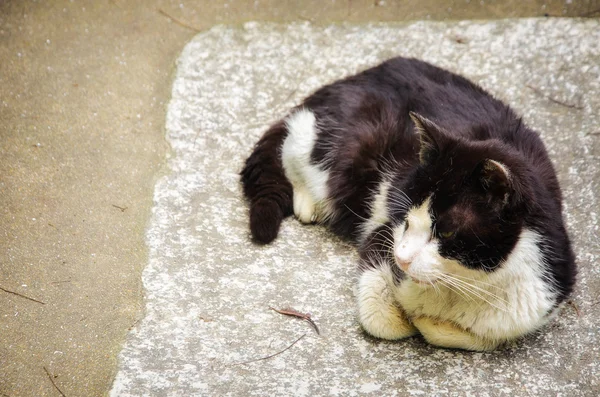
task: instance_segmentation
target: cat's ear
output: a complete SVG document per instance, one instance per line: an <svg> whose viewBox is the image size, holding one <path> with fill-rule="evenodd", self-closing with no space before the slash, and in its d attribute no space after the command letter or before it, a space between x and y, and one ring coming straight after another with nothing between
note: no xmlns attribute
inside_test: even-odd
<svg viewBox="0 0 600 397"><path fill-rule="evenodd" d="M440 152L440 138L443 133L440 127L435 124L434 122L415 112L409 112L409 115L415 126L415 130L419 137L419 142L420 146L419 151L419 159L422 164L429 164L433 162Z"/></svg>
<svg viewBox="0 0 600 397"><path fill-rule="evenodd" d="M484 191L492 198L495 200L499 200L503 205L507 203L510 196L513 192L513 179L511 172L505 164L491 159L486 159L478 166L479 182Z"/></svg>

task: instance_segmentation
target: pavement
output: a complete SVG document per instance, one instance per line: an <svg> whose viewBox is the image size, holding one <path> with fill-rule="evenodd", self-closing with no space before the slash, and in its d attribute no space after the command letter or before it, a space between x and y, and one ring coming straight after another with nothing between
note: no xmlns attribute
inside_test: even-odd
<svg viewBox="0 0 600 397"><path fill-rule="evenodd" d="M371 24L367 21L597 15L598 2L505 2L499 5L457 1L395 2L255 2L115 1L0 2L0 351L0 396L190 395L346 395L361 394L594 395L600 387L598 357L599 278L596 263L599 256L596 194L599 190L599 32L597 19L536 19L481 22L435 22ZM573 302L550 327L504 351L486 354L437 350L416 338L400 343L381 342L363 335L355 321L353 304L354 250L318 227L302 227L291 219L285 222L278 242L262 249L248 241L246 208L241 198L236 172L263 129L318 86L398 54L417 56L468 76L513 105L542 134L555 161L565 194L565 211L581 270ZM290 306L312 314L323 335L317 336L306 323L276 314L268 308ZM271 358L243 364L281 351L303 335L293 347ZM244 24L248 20L278 21Z"/></svg>
<svg viewBox="0 0 600 397"><path fill-rule="evenodd" d="M592 396L600 391L598 308L599 272L596 261L600 255L598 212L600 129L600 23L596 21L525 19L490 22L419 22L406 24L314 26L307 22L287 25L248 23L241 28L217 27L195 37L182 51L167 113L167 138L173 151L168 172L155 186L153 213L147 235L150 262L141 275L146 293L146 314L130 334L119 359L119 369L111 396L166 395L280 396L353 395L547 395ZM356 72L397 54L421 58L465 75L513 105L529 124L541 132L558 170L566 198L565 216L574 241L581 272L573 301L548 328L503 350L490 353L451 351L430 347L419 338L393 343L376 340L364 335L356 321L354 301L356 251L320 227L307 227L289 218L274 245L256 246L249 240L247 214L237 177L245 157L265 129L309 93L327 82ZM269 308L291 307L311 314L322 332L318 336L307 323L282 316ZM268 357L295 343L283 353Z"/></svg>

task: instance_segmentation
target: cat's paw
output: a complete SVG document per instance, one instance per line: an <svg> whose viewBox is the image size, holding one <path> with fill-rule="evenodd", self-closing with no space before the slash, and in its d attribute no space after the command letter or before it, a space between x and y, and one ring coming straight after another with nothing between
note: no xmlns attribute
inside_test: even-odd
<svg viewBox="0 0 600 397"><path fill-rule="evenodd" d="M316 205L310 193L307 189L301 188L294 188L293 195L293 200L294 214L301 222L306 224L313 223L317 220L316 211Z"/></svg>
<svg viewBox="0 0 600 397"><path fill-rule="evenodd" d="M394 300L392 291L390 291L392 281L388 273L390 269L382 269L378 268L364 271L361 275L359 280L357 300L359 320L365 331L374 336L382 339L395 340L405 338L413 335L418 332L408 319L403 311Z"/></svg>
<svg viewBox="0 0 600 397"><path fill-rule="evenodd" d="M418 317L411 320L417 329L430 344L447 348L454 348L478 351L489 351L495 349L500 343L496 341L492 341L478 336L450 322L446 321L433 319L429 317Z"/></svg>

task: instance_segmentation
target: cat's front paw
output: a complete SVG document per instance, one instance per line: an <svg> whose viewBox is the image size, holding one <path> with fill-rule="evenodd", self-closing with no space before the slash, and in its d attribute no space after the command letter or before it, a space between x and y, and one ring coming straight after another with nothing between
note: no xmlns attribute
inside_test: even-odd
<svg viewBox="0 0 600 397"><path fill-rule="evenodd" d="M413 335L417 333L416 329L407 318L404 312L395 301L393 294L390 288L393 288L391 276L389 269L376 268L364 271L361 275L359 280L357 301L359 320L365 331L374 336L382 339L395 340L405 338Z"/></svg>
<svg viewBox="0 0 600 397"><path fill-rule="evenodd" d="M450 322L446 321L433 319L429 317L417 317L412 320L417 329L430 344L448 348L454 348L477 351L489 351L494 349L501 343L498 341L494 341L480 337Z"/></svg>

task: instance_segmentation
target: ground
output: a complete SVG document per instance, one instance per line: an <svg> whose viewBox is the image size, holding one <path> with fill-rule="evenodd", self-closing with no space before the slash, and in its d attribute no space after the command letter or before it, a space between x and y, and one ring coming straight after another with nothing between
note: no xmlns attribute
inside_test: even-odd
<svg viewBox="0 0 600 397"><path fill-rule="evenodd" d="M363 22L396 20L593 14L595 4L532 3L522 7L492 8L458 2L441 11L434 1L408 9L393 2L356 2L323 6L315 16L310 2L293 6L167 2L44 3L7 1L0 4L0 237L0 395L89 395L112 395L267 394L437 393L594 395L600 386L598 340L598 231L596 195L599 188L599 20L548 19L370 25ZM418 338L399 343L379 342L364 335L356 323L353 306L354 250L319 228L304 227L289 219L276 243L264 249L250 243L236 174L245 155L264 128L317 86L397 54L417 56L466 75L515 107L545 138L565 192L565 214L582 270L572 303L549 328L499 353L475 354L433 349ZM288 305L312 313L323 334L319 337L305 324L268 310ZM281 350L306 333L292 348L270 359L236 366ZM182 50L197 33L217 23L230 23L199 35ZM280 22L231 25L254 19ZM344 19L351 23L330 25Z"/></svg>

